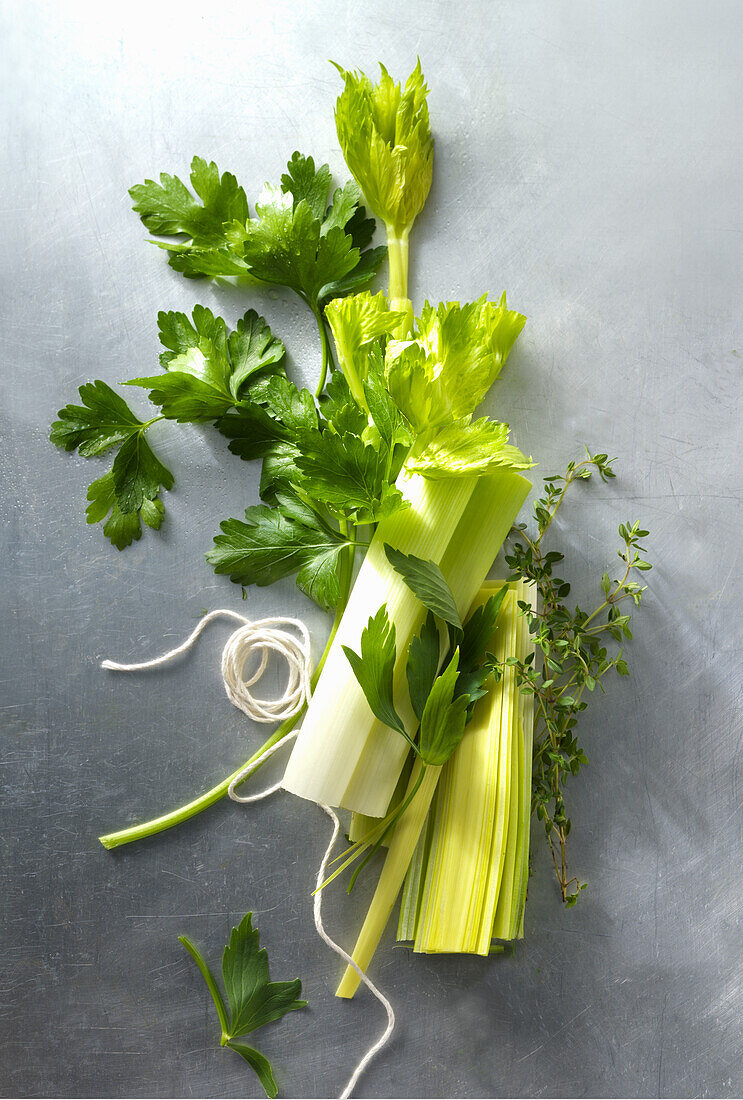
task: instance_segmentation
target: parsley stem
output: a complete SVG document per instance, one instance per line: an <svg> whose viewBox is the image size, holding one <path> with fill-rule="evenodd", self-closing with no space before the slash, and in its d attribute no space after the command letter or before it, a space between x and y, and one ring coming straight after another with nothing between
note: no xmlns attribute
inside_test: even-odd
<svg viewBox="0 0 743 1100"><path fill-rule="evenodd" d="M306 704L297 714L281 723L262 746L256 750L248 760L212 789L178 809L147 822L99 837L101 844L110 850L135 841L144 839L166 830L185 821L211 806L226 795L231 782L248 766L294 728L306 710ZM352 576L352 560L351 567L346 570L341 580L341 594L328 640L311 680L313 690L323 668L342 617L348 598Z"/></svg>
<svg viewBox="0 0 743 1100"><path fill-rule="evenodd" d="M324 319L322 307L312 308L316 319L321 340L322 354L322 360L320 380L315 392L315 396L319 397L324 388L329 367L333 362L332 357L326 324Z"/></svg>

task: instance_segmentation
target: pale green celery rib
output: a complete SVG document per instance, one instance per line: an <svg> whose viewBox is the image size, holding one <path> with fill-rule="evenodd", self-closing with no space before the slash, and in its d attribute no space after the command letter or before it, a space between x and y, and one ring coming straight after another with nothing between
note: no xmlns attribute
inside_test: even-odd
<svg viewBox="0 0 743 1100"><path fill-rule="evenodd" d="M508 695L509 711L507 720L510 737L509 772L508 778L509 794L507 824L502 853L503 866L494 919L487 922L490 926L483 929L483 939L489 948L491 938L506 940L511 939L512 917L515 893L515 878L519 832L520 756L523 746L523 739L519 735L519 706L518 689L512 672L506 673L510 680ZM518 657L518 623L514 621L509 642L510 652Z"/></svg>
<svg viewBox="0 0 743 1100"><path fill-rule="evenodd" d="M478 704L457 751L445 767L438 794L429 855L421 892L420 915L417 924L414 950L425 952L477 952L487 954L502 868L502 836L506 827L508 787L504 783L503 763L508 754L501 713L505 693L502 680ZM499 661L508 656L508 636L514 601L510 590L504 602L496 631L491 644ZM490 913L483 953L481 930L483 913ZM484 603L490 593L484 589L478 597L477 603ZM501 584L494 582L491 589L497 590Z"/></svg>
<svg viewBox="0 0 743 1100"><path fill-rule="evenodd" d="M422 619L421 605L389 563L384 552L384 543L439 564L478 481L472 478L433 482L416 475L400 479L399 486L411 507L381 522L365 557L323 671L314 692L284 776L283 787L302 797L377 817L383 816L395 789L409 747L400 734L376 722L342 648L343 644L359 652L361 630L384 603L397 631L398 654L403 654ZM414 718L408 700L407 707L400 706L401 717L414 730ZM361 775L352 781L361 762ZM368 753L370 740L375 743Z"/></svg>
<svg viewBox="0 0 743 1100"><path fill-rule="evenodd" d="M527 479L511 471L502 472L479 479L464 508L455 531L438 563L452 591L460 616L467 612L476 596L531 487ZM354 771L340 799L340 804L351 810L361 810L374 816L383 816L392 794L406 750L401 737L373 717L367 709L371 724L365 730L365 741L358 754ZM409 641L422 624L425 612L416 598L406 604L409 615L406 621L407 632L404 636L398 625L398 662L395 672L395 697L398 710L411 734L416 724L410 707L405 676L405 663ZM362 808L373 804L377 807L372 810ZM371 607L367 613L374 613L378 607Z"/></svg>
<svg viewBox="0 0 743 1100"><path fill-rule="evenodd" d="M431 827L434 811L432 807L420 836L406 874L403 886L397 933L397 941L411 941L415 939L420 907L421 886L427 863L431 832Z"/></svg>
<svg viewBox="0 0 743 1100"><path fill-rule="evenodd" d="M420 786L396 824L395 830L370 907L356 943L352 957L361 970L366 971L390 917L421 834L442 768L429 766L425 769ZM336 997L352 998L361 981L358 972L352 967L348 966L336 991ZM414 764L410 782L411 792L420 775L422 767L419 759Z"/></svg>
<svg viewBox="0 0 743 1100"><path fill-rule="evenodd" d="M380 823L381 818L352 812L350 825L348 833L348 838L351 844L361 840ZM411 753L409 753L401 772L391 800L383 816L385 817L397 806L403 801L408 784L412 764ZM388 847L394 831L394 825L381 842L383 847Z"/></svg>

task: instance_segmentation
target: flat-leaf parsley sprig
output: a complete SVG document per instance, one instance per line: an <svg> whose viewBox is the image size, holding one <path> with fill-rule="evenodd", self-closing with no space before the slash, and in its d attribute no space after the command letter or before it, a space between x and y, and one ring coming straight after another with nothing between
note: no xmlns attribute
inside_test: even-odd
<svg viewBox="0 0 743 1100"><path fill-rule="evenodd" d="M259 931L252 926L252 913L248 912L232 933L223 953L222 972L227 1004L217 981L203 955L187 936L180 936L179 940L192 956L203 976L215 1005L221 1027L220 1043L240 1055L255 1071L269 1097L275 1098L278 1092L271 1064L263 1054L239 1040L257 1029L307 1005L307 1001L298 999L301 992L301 981L270 982L267 951L259 948Z"/></svg>

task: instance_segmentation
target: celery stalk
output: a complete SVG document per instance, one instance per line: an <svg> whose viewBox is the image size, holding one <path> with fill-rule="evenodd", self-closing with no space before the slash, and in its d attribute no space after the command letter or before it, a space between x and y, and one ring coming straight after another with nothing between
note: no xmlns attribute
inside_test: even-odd
<svg viewBox="0 0 743 1100"><path fill-rule="evenodd" d="M415 733L415 723L405 688L405 663L408 645L424 619L424 608L389 564L383 549L385 542L440 565L462 613L469 607L530 489L530 483L521 475L505 470L486 477L433 481L414 476L401 480L401 486L412 507L380 523L364 561L282 781L285 788L302 797L344 807L376 818L385 815L408 751L404 739L374 718L340 645L358 650L360 635L369 618L384 602L397 631L398 659L394 678L399 711L410 733Z"/></svg>
<svg viewBox="0 0 743 1100"><path fill-rule="evenodd" d="M420 787L397 823L374 896L354 949L352 957L362 970L366 971L387 924L415 850L435 791L441 768L429 767L425 768ZM358 974L350 965L346 970L335 995L342 998L352 998L361 980ZM410 791L420 776L422 765L418 759L414 765L409 786Z"/></svg>

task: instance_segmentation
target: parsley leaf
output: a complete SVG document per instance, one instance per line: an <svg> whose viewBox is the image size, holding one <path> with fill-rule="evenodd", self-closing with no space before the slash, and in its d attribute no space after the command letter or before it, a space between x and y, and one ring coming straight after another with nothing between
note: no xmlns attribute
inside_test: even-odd
<svg viewBox="0 0 743 1100"><path fill-rule="evenodd" d="M58 411L59 419L52 424L50 436L51 442L69 452L77 449L79 454L84 457L99 455L114 446L124 442L143 427L143 423L129 408L124 400L109 386L100 380L79 386L79 392L83 406L69 405Z"/></svg>
<svg viewBox="0 0 743 1100"><path fill-rule="evenodd" d="M421 602L435 615L456 629L461 631L462 623L453 595L438 565L431 561L426 561L413 555L409 555L385 543L385 553L391 565Z"/></svg>
<svg viewBox="0 0 743 1100"><path fill-rule="evenodd" d="M161 342L165 349L159 358L167 373L163 375L137 378L125 383L150 389L150 400L161 408L164 417L182 422L199 422L217 419L242 399L245 386L283 370L285 350L282 342L273 335L265 320L253 310L248 310L229 334L225 322L205 307L197 305L193 312L193 324L184 313L160 313L158 318Z"/></svg>
<svg viewBox="0 0 743 1100"><path fill-rule="evenodd" d="M173 475L159 460L150 447L141 431L130 437L121 447L114 461L111 471L114 491L119 508L125 514L141 510L144 501L156 501L161 488L171 489L174 482Z"/></svg>
<svg viewBox="0 0 743 1100"><path fill-rule="evenodd" d="M123 399L103 381L97 380L79 387L83 406L68 405L58 412L59 419L53 423L50 435L51 442L68 451L77 450L84 457L96 456L120 444L111 470L91 483L87 495L86 519L89 524L105 521L103 531L117 549L122 550L141 537L141 522L154 529L160 528L164 515L164 507L158 497L162 488L171 489L174 482L172 473L159 460L146 441L144 433L153 421L143 422L132 411Z"/></svg>
<svg viewBox="0 0 743 1100"><path fill-rule="evenodd" d="M323 608L332 610L338 601L340 590L338 574L339 561L342 550L350 544L348 538L332 528L314 509L302 504L294 494L282 492L275 507L260 505L246 508L245 520L229 519L220 523L222 534L214 537L214 548L205 555L218 574L229 574L232 580L243 585L256 584L263 587L296 572L299 588Z"/></svg>
<svg viewBox="0 0 743 1100"><path fill-rule="evenodd" d="M231 173L220 174L215 162L208 163L200 157L193 157L190 180L199 202L179 178L162 173L159 184L152 180L132 187L129 192L134 201L133 208L149 231L161 236L188 238L187 242L155 242L169 251L169 265L189 277L238 275L247 273L247 267L242 257L231 249L224 229L225 223L247 220L249 214L248 203L244 192Z"/></svg>
<svg viewBox="0 0 743 1100"><path fill-rule="evenodd" d="M237 928L232 929L229 942L223 953L223 979L231 1014L230 1038L235 1038L247 1034L268 1023L278 1020L286 1013L304 1007L307 1002L296 999L302 988L299 979L288 982L270 982L269 977L268 957L265 949L259 949L259 932L251 926L252 914L248 913Z"/></svg>
<svg viewBox="0 0 743 1100"><path fill-rule="evenodd" d="M270 982L267 952L259 947L259 934L257 928L252 928L252 913L247 913L237 928L232 929L229 942L223 953L222 973L229 1011L217 981L203 956L187 936L180 936L179 940L192 956L203 976L216 1007L221 1027L221 1044L235 1051L255 1070L269 1098L277 1097L277 1088L270 1062L258 1051L237 1039L281 1018L288 1013L305 1007L308 1002L298 999L302 986L299 978L289 982Z"/></svg>
<svg viewBox="0 0 743 1100"><path fill-rule="evenodd" d="M325 431L298 438L299 455L295 463L305 476L315 496L340 513L351 516L356 524L375 522L407 506L399 490L387 480L387 455L351 433L340 435Z"/></svg>
<svg viewBox="0 0 743 1100"><path fill-rule="evenodd" d="M87 491L88 506L86 510L86 519L88 524L93 524L104 520L103 533L117 549L122 550L141 537L141 521L151 528L158 529L161 525L164 515L164 506L159 499L144 499L139 510L126 513L122 512L117 501L114 486L113 472L109 470L106 474L92 482Z"/></svg>
<svg viewBox="0 0 743 1100"><path fill-rule="evenodd" d="M327 208L332 175L327 165L315 168L314 159L295 152L287 167L279 188L266 185L256 205L257 218L233 221L229 229L231 246L240 251L251 275L264 282L289 287L307 302L316 314L330 298L356 291L370 282L386 255L385 247L360 251L369 240L366 218L359 218L361 193L353 182L334 193L331 205Z"/></svg>
<svg viewBox="0 0 743 1100"><path fill-rule="evenodd" d="M229 447L230 452L246 460L251 460L264 457L271 451L276 443L290 441L290 433L260 405L246 402L234 411L222 416L217 422L217 427L221 433L231 440Z"/></svg>

